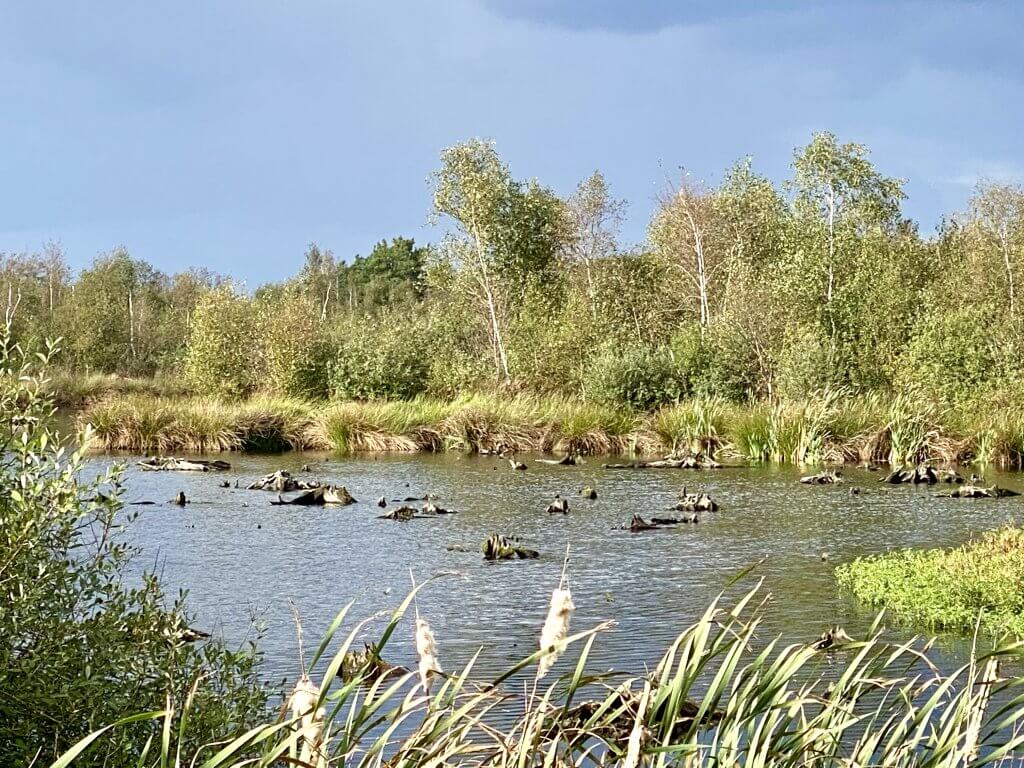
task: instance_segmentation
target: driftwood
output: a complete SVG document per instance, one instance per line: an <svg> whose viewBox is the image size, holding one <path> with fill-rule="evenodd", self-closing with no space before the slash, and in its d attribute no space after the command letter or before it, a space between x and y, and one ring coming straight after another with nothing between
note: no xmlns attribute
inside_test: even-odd
<svg viewBox="0 0 1024 768"><path fill-rule="evenodd" d="M842 483L843 481L841 474L837 471L824 471L816 474L801 477L800 483L818 485L826 485Z"/></svg>
<svg viewBox="0 0 1024 768"><path fill-rule="evenodd" d="M170 457L151 457L136 463L145 471L224 471L232 469L229 462L218 460L200 460L182 459Z"/></svg>
<svg viewBox="0 0 1024 768"><path fill-rule="evenodd" d="M180 490L171 501L169 502L182 507L189 503L184 492Z"/></svg>
<svg viewBox="0 0 1024 768"><path fill-rule="evenodd" d="M522 462L517 460L513 457L508 460L510 465L512 469L519 471L524 471L528 468L526 464Z"/></svg>
<svg viewBox="0 0 1024 768"><path fill-rule="evenodd" d="M1002 498L1020 496L1018 492L1003 488L993 485L989 487L982 487L971 484L964 484L948 493L937 495L952 498Z"/></svg>
<svg viewBox="0 0 1024 768"><path fill-rule="evenodd" d="M481 548L485 560L489 561L519 559L539 559L539 552L517 546L519 542L514 538L510 540L503 536L493 533L483 544Z"/></svg>
<svg viewBox="0 0 1024 768"><path fill-rule="evenodd" d="M891 484L934 484L938 483L961 484L965 482L963 477L953 470L941 469L937 470L929 465L922 464L914 468L905 468L897 469L880 478L880 482Z"/></svg>
<svg viewBox="0 0 1024 768"><path fill-rule="evenodd" d="M597 499L597 492L592 488L588 486L582 489L579 495L587 499L593 500Z"/></svg>
<svg viewBox="0 0 1024 768"><path fill-rule="evenodd" d="M627 463L611 464L602 464L604 469L714 469L721 468L721 464L706 456L688 456L680 458L668 457L659 460L647 461L635 461Z"/></svg>
<svg viewBox="0 0 1024 768"><path fill-rule="evenodd" d="M673 508L675 511L704 512L713 512L718 510L718 504L705 493L688 493L685 486L679 496L679 500Z"/></svg>
<svg viewBox="0 0 1024 768"><path fill-rule="evenodd" d="M428 501L427 503L422 506L421 511L422 515L428 517L442 516L447 515L456 514L456 510L450 510Z"/></svg>
<svg viewBox="0 0 1024 768"><path fill-rule="evenodd" d="M649 521L636 514L633 515L628 526L624 526L618 530L627 530L633 533L645 531L656 530L681 524L692 524L700 522L698 516L695 514L686 515L681 518L662 518L652 517Z"/></svg>
<svg viewBox="0 0 1024 768"><path fill-rule="evenodd" d="M339 675L345 683L349 682L359 677L364 683L369 684L406 674L408 670L402 667L390 664L380 657L379 650L375 644L364 643L364 649L348 651L343 658Z"/></svg>
<svg viewBox="0 0 1024 768"><path fill-rule="evenodd" d="M547 506L546 511L549 514L568 514L569 510L569 505L567 499L565 499L556 494L554 500Z"/></svg>
<svg viewBox="0 0 1024 768"><path fill-rule="evenodd" d="M390 512L378 516L378 519L384 519L402 522L408 522L416 517L416 511L413 507L405 506L401 506Z"/></svg>
<svg viewBox="0 0 1024 768"><path fill-rule="evenodd" d="M322 484L316 480L299 480L294 478L288 470L278 470L263 477L247 486L247 490L260 490L284 493L305 490L311 490L318 487Z"/></svg>
<svg viewBox="0 0 1024 768"><path fill-rule="evenodd" d="M535 463L539 463L557 466L576 466L582 464L583 462L579 457L573 454L568 454L560 459L534 459Z"/></svg>
<svg viewBox="0 0 1024 768"><path fill-rule="evenodd" d="M285 500L279 494L277 502L272 500L271 504L278 505L316 506L333 505L348 505L356 502L344 486L326 485L307 490L289 500Z"/></svg>

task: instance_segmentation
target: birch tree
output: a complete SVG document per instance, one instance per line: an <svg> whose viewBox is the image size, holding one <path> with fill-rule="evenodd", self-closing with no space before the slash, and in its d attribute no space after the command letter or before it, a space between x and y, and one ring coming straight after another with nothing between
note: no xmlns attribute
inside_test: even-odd
<svg viewBox="0 0 1024 768"><path fill-rule="evenodd" d="M612 198L607 183L601 171L595 171L590 177L580 183L567 201L566 210L568 219L569 235L566 241L566 252L569 260L584 265L588 296L592 312L595 310L594 262L613 256L617 249L617 235L624 217L626 202Z"/></svg>
<svg viewBox="0 0 1024 768"><path fill-rule="evenodd" d="M1009 311L1012 318L1016 316L1017 290L1016 272L1019 255L1024 243L1024 187L983 182L979 187L971 202L971 223L973 231L983 245L997 254L1005 278Z"/></svg>

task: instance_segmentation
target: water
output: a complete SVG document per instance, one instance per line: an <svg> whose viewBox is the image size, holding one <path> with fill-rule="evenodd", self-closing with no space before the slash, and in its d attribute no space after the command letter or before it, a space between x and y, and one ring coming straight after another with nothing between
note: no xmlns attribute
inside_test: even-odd
<svg viewBox="0 0 1024 768"><path fill-rule="evenodd" d="M188 589L197 627L219 633L232 645L252 636L252 615L263 621L267 679L294 678L298 670L297 643L288 600L294 601L312 647L342 605L355 600L351 616L360 619L397 605L410 589L410 568L418 580L443 571L459 573L428 584L417 602L438 636L442 664L455 670L483 647L478 672L499 672L534 650L552 589L558 582L567 542L571 543L570 583L577 608L572 627L577 631L609 618L619 623L596 642L590 666L638 672L655 663L674 637L697 618L734 575L767 555L767 559L741 584L744 590L760 576L773 597L762 638L779 633L792 642L816 639L825 628L840 623L853 637L866 631L875 615L836 590L832 568L857 556L895 548L947 546L962 543L974 533L1021 519L1022 499L960 500L935 498L936 488L879 485L878 474L849 469L845 486L804 486L795 468L728 468L716 471L602 470L598 458L579 468L530 463L528 472L515 472L501 459L453 454L345 458L307 454L233 456L230 473L128 472L126 499L162 502L141 507L128 536L143 549L133 567L158 569L168 590ZM275 494L243 490L254 479L280 467L298 473L305 462L311 465L311 477L345 485L360 503L342 508L271 507ZM722 508L702 515L700 524L635 534L613 528L627 523L634 512L647 517L668 511L682 486L708 491ZM378 519L377 499L429 494L459 514L404 523ZM478 546L491 533L516 535L543 555L536 561L484 563ZM404 624L384 655L392 663L413 664L411 621ZM940 663L949 669L969 652L966 639L946 636L939 644ZM556 492L570 498L571 514L550 516L543 511ZM192 501L185 509L163 503L181 489ZM1020 489L1024 484L1016 476L989 475L1003 486ZM384 619L369 624L363 637L374 640ZM599 493L594 502L577 496L585 485ZM217 487L224 480L238 480L242 490ZM849 494L854 485L865 489L861 496ZM559 661L560 672L573 662Z"/></svg>

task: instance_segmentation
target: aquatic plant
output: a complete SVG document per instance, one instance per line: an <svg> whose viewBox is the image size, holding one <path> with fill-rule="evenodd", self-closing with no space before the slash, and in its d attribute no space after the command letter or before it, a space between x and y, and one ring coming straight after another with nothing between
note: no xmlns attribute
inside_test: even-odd
<svg viewBox="0 0 1024 768"><path fill-rule="evenodd" d="M860 558L836 568L836 575L840 585L867 605L887 607L900 619L937 630L971 631L978 622L986 631L996 633L1010 632L1024 637L1024 594L1020 587L1024 577L1024 530L1013 526L982 534L979 538L954 549L904 550Z"/></svg>

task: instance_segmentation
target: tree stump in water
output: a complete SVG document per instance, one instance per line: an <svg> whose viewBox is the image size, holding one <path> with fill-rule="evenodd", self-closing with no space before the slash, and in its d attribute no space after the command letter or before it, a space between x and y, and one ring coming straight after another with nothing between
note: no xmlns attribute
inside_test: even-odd
<svg viewBox="0 0 1024 768"><path fill-rule="evenodd" d="M840 473L836 471L824 471L816 474L801 477L800 482L804 484L824 485L841 483L843 481Z"/></svg>
<svg viewBox="0 0 1024 768"><path fill-rule="evenodd" d="M484 560L491 561L515 559L536 559L540 554L536 551L516 546L517 542L507 539L503 536L493 533L483 544L481 548L483 553Z"/></svg>

